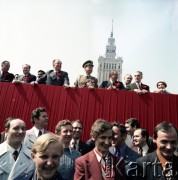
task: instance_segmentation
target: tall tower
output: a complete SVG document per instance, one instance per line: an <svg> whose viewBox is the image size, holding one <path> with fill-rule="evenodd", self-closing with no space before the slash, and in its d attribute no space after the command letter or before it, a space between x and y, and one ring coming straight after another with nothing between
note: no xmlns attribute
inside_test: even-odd
<svg viewBox="0 0 178 180"><path fill-rule="evenodd" d="M122 77L122 67L123 61L122 57L116 57L116 51L115 38L113 36L113 20L112 22L112 28L110 37L108 39L108 44L106 45L106 49L105 56L100 56L98 60L98 70L97 75L99 86L103 81L108 80L109 80L109 73L111 70L115 70L117 71L119 75L118 80L121 81Z"/></svg>

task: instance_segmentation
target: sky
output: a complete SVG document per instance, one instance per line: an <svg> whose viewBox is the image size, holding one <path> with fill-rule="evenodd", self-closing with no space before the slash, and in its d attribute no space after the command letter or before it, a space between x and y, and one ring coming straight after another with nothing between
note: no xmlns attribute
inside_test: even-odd
<svg viewBox="0 0 178 180"><path fill-rule="evenodd" d="M22 65L26 63L31 65L31 73L37 75L37 70L42 69L46 71L52 69L52 60L58 58L62 60L62 69L68 72L71 84L72 85L77 76L84 73L82 65L86 60L91 59L94 63L94 67L93 76L97 76L98 59L100 55L104 56L108 38L111 32L113 19L113 31L117 49L116 50L116 55L123 58L123 76L128 73L133 75L135 71L139 70L143 72L143 83L148 84L153 92L156 88L156 83L160 80L166 81L168 85L167 90L174 94L178 94L178 85L177 81L178 71L178 0L0 0L0 61L6 60L10 61L11 65L10 72L22 74Z"/></svg>

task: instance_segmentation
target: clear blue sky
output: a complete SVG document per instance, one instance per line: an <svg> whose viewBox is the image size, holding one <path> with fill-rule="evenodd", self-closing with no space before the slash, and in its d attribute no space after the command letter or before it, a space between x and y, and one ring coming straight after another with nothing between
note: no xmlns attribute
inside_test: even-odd
<svg viewBox="0 0 178 180"><path fill-rule="evenodd" d="M63 62L63 69L69 73L70 80L72 85L78 75L83 73L82 65L85 60L92 59L95 65L93 75L97 76L97 62L99 55L104 55L107 39L110 35L111 30L112 18L114 21L114 36L116 39L117 51L117 55L123 57L123 75L127 73L133 73L138 70L142 71L144 75L143 82L151 86L151 91L155 91L157 80L165 80L168 85L168 90L173 93L178 93L178 83L177 79L178 73L178 0L0 0L0 61L7 60L11 61L11 67L10 71L14 73L22 73L22 64L27 63L32 66L31 73L36 74L39 69L48 70L52 68L52 60L59 57Z"/></svg>

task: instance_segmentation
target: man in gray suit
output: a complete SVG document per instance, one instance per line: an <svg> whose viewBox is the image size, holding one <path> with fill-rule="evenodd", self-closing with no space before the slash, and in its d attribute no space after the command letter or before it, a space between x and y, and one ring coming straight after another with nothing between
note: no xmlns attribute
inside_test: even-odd
<svg viewBox="0 0 178 180"><path fill-rule="evenodd" d="M51 85L62 86L69 87L69 80L68 73L64 71L61 70L62 65L62 61L59 59L54 59L53 62L53 68L55 69L47 71L47 73L42 76L42 77L37 80L37 83L40 84L44 84L46 81L46 84Z"/></svg>
<svg viewBox="0 0 178 180"><path fill-rule="evenodd" d="M136 73L134 75L134 81L136 82L127 85L126 88L126 90L130 90L135 91L137 94L142 95L140 94L145 94L149 92L149 86L145 84L144 85L141 81L143 77L143 73L140 71L136 71Z"/></svg>
<svg viewBox="0 0 178 180"><path fill-rule="evenodd" d="M31 158L31 152L21 143L24 139L26 131L26 125L24 121L20 119L12 119L8 121L7 126L5 130L7 134L7 138L6 141L1 144L0 145L0 180L10 180L14 179L20 174L23 172L27 173L34 169L34 164Z"/></svg>
<svg viewBox="0 0 178 180"><path fill-rule="evenodd" d="M48 118L46 110L44 107L39 107L34 110L33 110L31 115L31 119L33 126L30 130L27 130L25 140L24 138L24 143L27 147L27 148L31 149L33 144L34 144L35 139L41 135L49 132L44 129L48 124Z"/></svg>
<svg viewBox="0 0 178 180"><path fill-rule="evenodd" d="M32 83L36 81L36 76L31 74L30 72L31 66L28 64L24 64L23 66L22 64L23 75L21 75L17 78L19 79L15 79L14 78L13 83Z"/></svg>

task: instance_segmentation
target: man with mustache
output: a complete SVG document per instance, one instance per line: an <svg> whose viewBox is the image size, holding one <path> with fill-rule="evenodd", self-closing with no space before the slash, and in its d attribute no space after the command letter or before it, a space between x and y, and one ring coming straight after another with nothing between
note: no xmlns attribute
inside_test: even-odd
<svg viewBox="0 0 178 180"><path fill-rule="evenodd" d="M58 137L62 143L63 145L64 150L64 154L62 156L60 160L59 170L62 175L63 179L66 180L73 180L73 178L75 170L75 161L80 155L81 157L81 153L73 148L70 147L70 142L72 138L73 133L73 129L71 121L67 120L63 120L59 121L55 128L55 133Z"/></svg>
<svg viewBox="0 0 178 180"><path fill-rule="evenodd" d="M34 169L34 164L31 158L31 153L25 146L22 142L24 139L26 132L26 125L24 121L20 119L11 119L7 122L5 130L7 134L7 138L6 141L1 144L0 145L0 180L5 180L16 179L23 171L23 173L27 173Z"/></svg>

